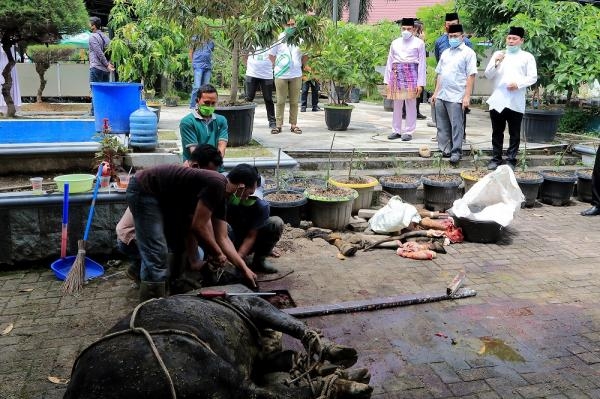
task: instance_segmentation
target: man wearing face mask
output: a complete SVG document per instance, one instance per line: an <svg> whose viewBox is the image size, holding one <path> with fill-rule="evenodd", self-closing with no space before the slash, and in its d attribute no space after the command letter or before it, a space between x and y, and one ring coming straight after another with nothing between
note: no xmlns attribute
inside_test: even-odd
<svg viewBox="0 0 600 399"><path fill-rule="evenodd" d="M218 98L217 89L213 86L208 84L202 86L198 89L197 104L197 108L191 112L180 121L180 132L183 152L182 155L184 162L189 160L191 154L198 145L205 144L209 144L218 149L224 159L228 140L228 126L226 118L220 115L214 113Z"/></svg>
<svg viewBox="0 0 600 399"><path fill-rule="evenodd" d="M520 142L520 128L526 102L526 89L537 81L537 71L536 62L532 54L521 49L524 39L525 30L521 27L510 27L506 40L506 49L494 52L485 70L485 76L493 81L494 90L487 101L490 109L490 116L492 127L492 137L493 157L488 166L488 170L494 170L503 163L502 152L504 137L504 131L507 124L510 138L508 148L506 152L506 162L513 170L517 163L517 158Z"/></svg>
<svg viewBox="0 0 600 399"><path fill-rule="evenodd" d="M249 265L252 271L260 273L277 273L277 269L268 263L266 259L273 249L283 233L284 223L280 217L270 215L269 203L262 199L262 190L258 186L261 180L260 176L254 186L254 194L246 199L230 200L227 207L227 221L229 225L229 236L241 257L245 258L254 253L252 261Z"/></svg>
<svg viewBox="0 0 600 399"><path fill-rule="evenodd" d="M469 106L472 89L477 70L477 62L475 52L464 44L462 24L449 26L448 34L450 47L443 52L436 69L437 77L436 87L431 99L433 105L434 104L437 122L437 140L439 150L445 155L450 157L450 164L457 165L461 158L464 129L464 110Z"/></svg>
<svg viewBox="0 0 600 399"><path fill-rule="evenodd" d="M413 35L414 23L414 18L402 18L401 23L401 37L391 43L384 75L384 82L387 86L387 98L394 100L392 124L392 134L387 137L391 140L400 138L404 141L410 141L416 128L416 99L421 93L425 84L426 73L425 52L425 46L424 41ZM404 103L406 114L405 126L402 130L402 109Z"/></svg>
<svg viewBox="0 0 600 399"><path fill-rule="evenodd" d="M229 238L226 217L226 202L246 200L253 194L258 176L255 168L246 164L237 165L226 177L217 172L197 169L175 164L167 164L145 169L131 178L125 195L134 220L137 244L141 259L140 282L140 300L167 296L167 283L170 277L170 272L167 260L170 247L175 253L181 252L185 246L188 232L192 233L195 238L213 257L213 262L223 267L228 260L235 266L251 287L255 286L256 275L239 255Z"/></svg>

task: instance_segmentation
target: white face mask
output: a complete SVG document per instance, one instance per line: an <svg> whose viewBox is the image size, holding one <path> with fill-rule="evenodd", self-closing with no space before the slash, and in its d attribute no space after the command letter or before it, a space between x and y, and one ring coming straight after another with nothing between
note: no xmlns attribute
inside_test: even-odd
<svg viewBox="0 0 600 399"><path fill-rule="evenodd" d="M402 31L401 34L403 39L405 40L409 39L412 35L413 34L409 31Z"/></svg>

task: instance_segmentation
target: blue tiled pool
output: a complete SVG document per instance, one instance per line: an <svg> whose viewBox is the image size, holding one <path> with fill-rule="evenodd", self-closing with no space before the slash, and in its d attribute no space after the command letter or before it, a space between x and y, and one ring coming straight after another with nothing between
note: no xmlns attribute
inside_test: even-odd
<svg viewBox="0 0 600 399"><path fill-rule="evenodd" d="M10 120L0 120L0 144L48 143L86 142L97 141L93 136L95 135L95 123L94 119L14 119Z"/></svg>

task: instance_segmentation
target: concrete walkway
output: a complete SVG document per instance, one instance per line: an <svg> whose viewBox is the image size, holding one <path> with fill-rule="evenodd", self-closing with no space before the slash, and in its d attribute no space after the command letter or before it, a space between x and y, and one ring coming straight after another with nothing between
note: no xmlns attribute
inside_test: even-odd
<svg viewBox="0 0 600 399"><path fill-rule="evenodd" d="M423 104L420 111L427 116L428 120L417 120L417 128L412 141L390 140L386 138L391 132L392 112L384 111L382 104L363 103L355 103L350 125L347 131L337 132L333 149L342 150L381 151L401 152L406 151L413 152L425 144L433 150L437 150L437 143L431 140L436 134L436 128L427 126L427 122L431 121L429 104ZM270 133L264 105L258 103L255 113L253 138L265 147L276 149L299 151L329 151L333 132L328 130L325 124L323 111L299 113L298 124L303 130L302 135L291 133L287 121L289 110L286 105L283 130L281 134L274 135ZM475 148L485 151L491 150L491 125L488 113L479 106L474 106L467 118L467 141L463 146L463 151L468 151L471 144ZM162 107L159 128L178 131L179 122L189 111L187 107ZM548 146L529 142L530 149ZM505 148L508 144L508 134L505 135Z"/></svg>

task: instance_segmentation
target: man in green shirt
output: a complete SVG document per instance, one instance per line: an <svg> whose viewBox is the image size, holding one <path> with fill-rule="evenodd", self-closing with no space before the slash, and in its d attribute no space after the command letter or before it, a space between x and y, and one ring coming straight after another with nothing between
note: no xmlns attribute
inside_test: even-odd
<svg viewBox="0 0 600 399"><path fill-rule="evenodd" d="M180 133L182 142L183 154L183 161L188 161L194 149L198 146L204 144L209 144L218 149L222 157L225 158L225 152L228 140L228 126L226 118L220 115L214 113L218 98L217 90L214 86L207 84L199 88L196 102L197 108L193 110L180 121Z"/></svg>

